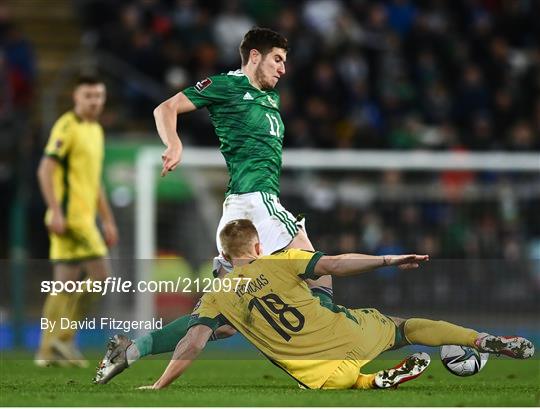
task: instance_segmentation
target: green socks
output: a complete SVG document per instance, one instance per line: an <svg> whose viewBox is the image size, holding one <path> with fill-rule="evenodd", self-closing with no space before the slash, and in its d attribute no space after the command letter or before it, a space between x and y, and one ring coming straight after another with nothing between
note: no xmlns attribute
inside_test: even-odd
<svg viewBox="0 0 540 409"><path fill-rule="evenodd" d="M152 354L153 339L151 334L147 334L145 335L135 339L133 342L137 348L139 355L136 359Z"/></svg>
<svg viewBox="0 0 540 409"><path fill-rule="evenodd" d="M174 351L180 339L181 339L186 335L190 319L190 315L185 315L171 322L159 330L157 330L138 338L133 341L137 348L141 358L148 355L154 355Z"/></svg>

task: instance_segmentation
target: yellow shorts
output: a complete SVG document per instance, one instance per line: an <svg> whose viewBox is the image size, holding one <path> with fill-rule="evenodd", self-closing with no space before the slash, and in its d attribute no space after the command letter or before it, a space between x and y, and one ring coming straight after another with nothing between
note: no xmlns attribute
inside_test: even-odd
<svg viewBox="0 0 540 409"><path fill-rule="evenodd" d="M97 227L94 223L93 225L78 226L76 227L70 226L64 235L49 234L50 242L50 260L56 262L76 262L88 259L104 257L107 253L107 248Z"/></svg>
<svg viewBox="0 0 540 409"><path fill-rule="evenodd" d="M383 352L393 347L396 339L396 326L392 320L375 309L367 308L351 310L350 308L350 312L357 320L359 325L359 329L362 333L361 337L362 341L359 346L349 353L350 359L343 360L340 364L323 385L320 389L349 389L355 384L362 367L375 358Z"/></svg>

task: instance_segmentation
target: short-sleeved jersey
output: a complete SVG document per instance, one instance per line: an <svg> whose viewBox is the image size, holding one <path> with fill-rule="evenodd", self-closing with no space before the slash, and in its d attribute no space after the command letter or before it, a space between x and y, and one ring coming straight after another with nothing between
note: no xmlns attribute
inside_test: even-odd
<svg viewBox="0 0 540 409"><path fill-rule="evenodd" d="M252 86L248 78L240 69L228 73L210 77L183 91L187 98L198 108L206 107L220 142L220 149L225 159L230 178L226 194L238 194L259 191L279 195L279 182L282 160L282 149L284 133L284 126L279 112L280 104L279 94L274 90L263 91Z"/></svg>
<svg viewBox="0 0 540 409"><path fill-rule="evenodd" d="M45 155L55 159L61 165L56 167L53 177L54 189L57 199L62 205L68 226L87 226L95 223L101 180L104 151L104 133L101 125L97 122L84 121L71 111L61 116L53 126L48 143L45 148ZM50 218L50 213L45 216Z"/></svg>
<svg viewBox="0 0 540 409"><path fill-rule="evenodd" d="M239 289L226 291L224 285L220 292L205 293L195 308L189 326L201 324L206 325L213 329L227 323L233 326L269 359L287 372L299 382L310 388L320 388L343 359L361 359L361 330L357 319L346 308L333 305L322 306L317 298L313 297L304 279L313 277L314 268L323 253L290 249L268 256L261 257L249 264L235 268L223 279L248 278L252 280L246 288L245 282Z"/></svg>

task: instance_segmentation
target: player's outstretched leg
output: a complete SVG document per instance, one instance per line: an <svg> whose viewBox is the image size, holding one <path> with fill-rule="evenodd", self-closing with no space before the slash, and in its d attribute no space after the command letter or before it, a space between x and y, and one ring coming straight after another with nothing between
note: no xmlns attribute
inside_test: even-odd
<svg viewBox="0 0 540 409"><path fill-rule="evenodd" d="M387 388L396 387L400 384L407 382L416 378L422 374L426 370L430 363L430 356L426 353L422 352L420 353L416 353L408 357L398 364L398 365L391 369L382 370L375 374L374 383L378 388Z"/></svg>
<svg viewBox="0 0 540 409"><path fill-rule="evenodd" d="M476 349L480 352L484 352L498 354L503 354L510 357L518 359L525 359L534 356L534 346L532 342L522 337L514 336L495 336L455 325L444 321L436 321L419 318L412 318L406 320L403 325L403 333L405 340L412 344L431 346L454 345L468 346Z"/></svg>
<svg viewBox="0 0 540 409"><path fill-rule="evenodd" d="M481 352L484 352L498 354L502 354L517 359L526 359L533 356L535 350L532 342L522 337L516 336L496 336L485 333L480 333L475 342L476 349Z"/></svg>
<svg viewBox="0 0 540 409"><path fill-rule="evenodd" d="M125 336L117 334L112 337L108 343L106 352L104 357L98 366L96 375L93 382L97 384L105 384L111 380L111 379L125 370L129 366L127 354L127 350L133 342Z"/></svg>

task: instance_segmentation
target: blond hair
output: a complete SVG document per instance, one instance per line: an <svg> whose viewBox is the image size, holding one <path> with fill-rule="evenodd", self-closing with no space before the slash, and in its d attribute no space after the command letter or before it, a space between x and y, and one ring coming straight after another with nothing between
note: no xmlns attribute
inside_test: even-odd
<svg viewBox="0 0 540 409"><path fill-rule="evenodd" d="M223 252L227 258L235 258L249 253L252 245L259 242L259 238L257 230L251 221L247 219L237 219L228 222L220 232L219 235Z"/></svg>

